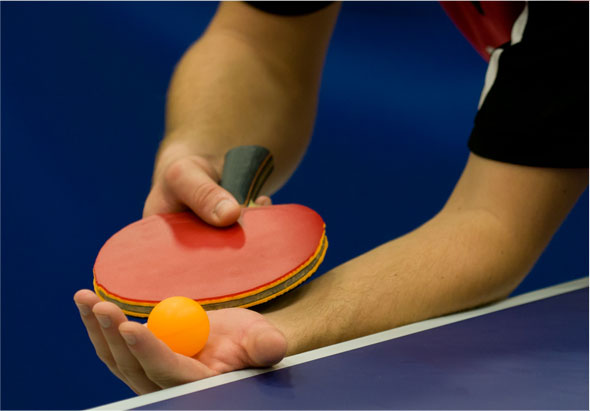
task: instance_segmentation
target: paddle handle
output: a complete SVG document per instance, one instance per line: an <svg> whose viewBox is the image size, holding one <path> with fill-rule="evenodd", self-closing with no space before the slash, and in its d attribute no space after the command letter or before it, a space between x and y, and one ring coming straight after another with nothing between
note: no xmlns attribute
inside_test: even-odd
<svg viewBox="0 0 590 411"><path fill-rule="evenodd" d="M271 173L274 167L273 158L269 150L260 146L251 145L247 146L239 146L230 150L226 153L222 176L220 185L232 194L240 204L246 206L255 201L262 187Z"/></svg>

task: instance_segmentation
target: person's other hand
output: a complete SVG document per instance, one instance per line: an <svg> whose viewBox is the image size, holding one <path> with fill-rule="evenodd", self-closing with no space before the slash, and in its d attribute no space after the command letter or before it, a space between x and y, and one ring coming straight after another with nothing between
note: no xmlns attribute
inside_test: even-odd
<svg viewBox="0 0 590 411"><path fill-rule="evenodd" d="M198 380L230 371L254 367L266 367L278 363L286 354L287 344L284 335L260 314L250 310L238 308L225 309L207 312L210 322L210 336L203 350L192 358L174 352L153 334L144 324L128 321L124 314L115 304L103 301L90 290L80 290L74 295L74 300L79 309L82 320L98 356L108 367L110 371L130 387L138 395Z"/></svg>
<svg viewBox="0 0 590 411"><path fill-rule="evenodd" d="M240 205L230 193L218 185L221 175L221 164L206 156L186 154L185 149L173 149L168 149L166 155L160 155L154 174L152 187L144 205L143 216L147 217L154 214L177 212L191 210L203 220L211 225L220 226L232 225L239 218L241 211ZM267 205L271 203L270 197L262 196L256 199L256 205Z"/></svg>

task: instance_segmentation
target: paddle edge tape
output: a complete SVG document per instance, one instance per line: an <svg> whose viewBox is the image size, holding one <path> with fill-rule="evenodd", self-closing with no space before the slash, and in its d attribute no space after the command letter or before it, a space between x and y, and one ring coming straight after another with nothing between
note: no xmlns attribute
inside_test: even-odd
<svg viewBox="0 0 590 411"><path fill-rule="evenodd" d="M203 304L203 308L207 310L212 310L237 307L244 308L264 303L287 292L301 284L317 271L324 259L328 245L327 236L323 235L320 246L309 264L305 264L299 269L281 279L274 282L269 286L264 288L258 289L261 292L239 299L229 299L223 302L215 302Z"/></svg>
<svg viewBox="0 0 590 411"><path fill-rule="evenodd" d="M317 248L311 257L305 262L292 271L272 282L251 290L247 292L219 298L202 300L195 300L206 310L213 310L225 308L232 308L239 307L244 308L264 303L289 291L302 283L315 273L324 259L328 245L327 237L325 233L325 224L324 230ZM95 292L101 299L114 303L127 315L138 317L148 317L153 308L159 302L144 302L125 299L109 292L97 283L95 274L93 284Z"/></svg>

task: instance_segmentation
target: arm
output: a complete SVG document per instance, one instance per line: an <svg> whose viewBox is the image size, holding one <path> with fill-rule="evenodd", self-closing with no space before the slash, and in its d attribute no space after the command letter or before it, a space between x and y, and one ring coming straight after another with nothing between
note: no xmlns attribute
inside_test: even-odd
<svg viewBox="0 0 590 411"><path fill-rule="evenodd" d="M175 70L168 93L165 135L157 155L152 188L145 205L144 214L179 211L187 206L209 223L221 225L232 224L239 215L239 208L231 196L216 185L219 180L225 151L241 144L255 144L267 147L275 156L275 171L266 185L266 192L271 193L281 187L294 171L308 145L314 123L320 79L325 55L340 5L334 4L313 14L295 17L283 17L266 13L240 2L222 3L206 32L186 53ZM230 217L221 218L213 212L217 204L224 199L231 201Z"/></svg>
<svg viewBox="0 0 590 411"><path fill-rule="evenodd" d="M146 328L137 323L127 321L120 309L112 303L102 302L89 290L78 292L74 298L98 355L110 370L139 394L204 378L220 373L243 368L273 365L284 356L331 344L428 318L481 305L506 297L528 272L588 183L588 169L556 169L519 166L496 162L471 155L463 174L443 210L415 231L389 242L334 269L308 284L282 297L263 315L247 309L228 309L209 312L211 334L205 349L192 359L173 353Z"/></svg>
<svg viewBox="0 0 590 411"><path fill-rule="evenodd" d="M520 166L497 162L471 155L463 174L443 210L422 226L407 235L389 242L334 269L330 272L279 300L266 314L266 318L284 333L289 344L288 355L388 329L416 321L474 307L508 296L529 271L587 184L587 169L553 169Z"/></svg>
<svg viewBox="0 0 590 411"><path fill-rule="evenodd" d="M239 217L240 209L233 197L218 186L224 153L239 144L256 144L268 147L275 157L275 172L267 185L267 193L276 190L287 180L300 160L310 139L317 103L317 97L324 57L339 9L338 3L312 14L296 17L284 17L268 14L243 3L222 3L205 34L189 49L177 66L170 85L167 102L165 135L157 155L152 187L144 207L144 216L158 213L179 211L188 207L209 223L217 225L231 224ZM144 327L128 321L121 310L109 303L103 302L90 290L82 290L74 295L81 317L98 356L112 372L137 393L144 393L240 368L273 364L283 357L286 347L284 337L259 314L248 310L223 310L209 314L212 327L208 345L199 355L197 360L172 353ZM226 199L226 207L218 207Z"/></svg>
<svg viewBox="0 0 590 411"><path fill-rule="evenodd" d="M336 268L318 279L283 297L263 315L251 310L232 309L210 312L211 334L205 349L192 359L174 354L141 325L127 321L120 309L109 302L102 302L90 291L79 291L75 297L84 323L98 355L118 377L140 394L241 368L272 365L287 353L292 354L431 317L483 304L507 296L530 269L567 213L587 184L587 170L546 169L511 165L488 160L472 155L459 182L443 210L421 227L403 237L389 242ZM187 104L179 106L178 117L172 116L174 99L172 88L167 118L168 134L160 151L151 197L157 207L156 194L160 196L162 207L181 203L179 186L169 187L175 173L180 177L196 173L183 171L193 162L211 169L210 183L214 185L214 174L219 172L220 153L224 152L228 131L220 132L213 139L207 137L212 130L233 130L235 125L210 119L224 119L222 111L209 110L209 106L199 107L200 96L178 86L179 94L187 96ZM270 140L251 141L268 145L275 151L271 132L252 134L252 139L270 135ZM226 102L241 101L228 88ZM289 166L281 166L283 171L276 174L289 175ZM203 119L185 128L195 118ZM203 145L192 146L193 141L202 141ZM180 66L173 82L180 78ZM243 112L237 106L232 115ZM171 189L177 197L167 197ZM180 106L188 109L185 116ZM324 12L336 13L333 8ZM204 91L210 85L203 83Z"/></svg>

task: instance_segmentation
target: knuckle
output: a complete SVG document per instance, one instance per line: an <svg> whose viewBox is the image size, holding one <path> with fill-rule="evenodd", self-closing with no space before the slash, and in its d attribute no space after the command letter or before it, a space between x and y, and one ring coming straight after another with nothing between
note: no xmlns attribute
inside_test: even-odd
<svg viewBox="0 0 590 411"><path fill-rule="evenodd" d="M132 379L142 373L140 369L136 366L127 364L117 364L117 368L122 375L129 379Z"/></svg>
<svg viewBox="0 0 590 411"><path fill-rule="evenodd" d="M181 178L185 174L188 167L190 167L190 160L186 158L183 158L176 160L169 165L166 169L164 173L164 180L169 184L173 183Z"/></svg>
<svg viewBox="0 0 590 411"><path fill-rule="evenodd" d="M176 379L170 372L170 370L156 369L146 369L145 372L146 376L152 381L160 385L164 386L168 386L175 385Z"/></svg>
<svg viewBox="0 0 590 411"><path fill-rule="evenodd" d="M95 351L98 358L110 368L114 365L114 361L112 355L104 350L98 349L98 347Z"/></svg>
<svg viewBox="0 0 590 411"><path fill-rule="evenodd" d="M191 202L196 208L201 209L205 209L209 205L213 205L218 192L219 192L219 186L213 182L204 182L196 186L193 191L191 197Z"/></svg>
<svg viewBox="0 0 590 411"><path fill-rule="evenodd" d="M122 381L127 384L128 384L128 380L121 374L116 366L108 366L108 368L113 375L114 375Z"/></svg>

